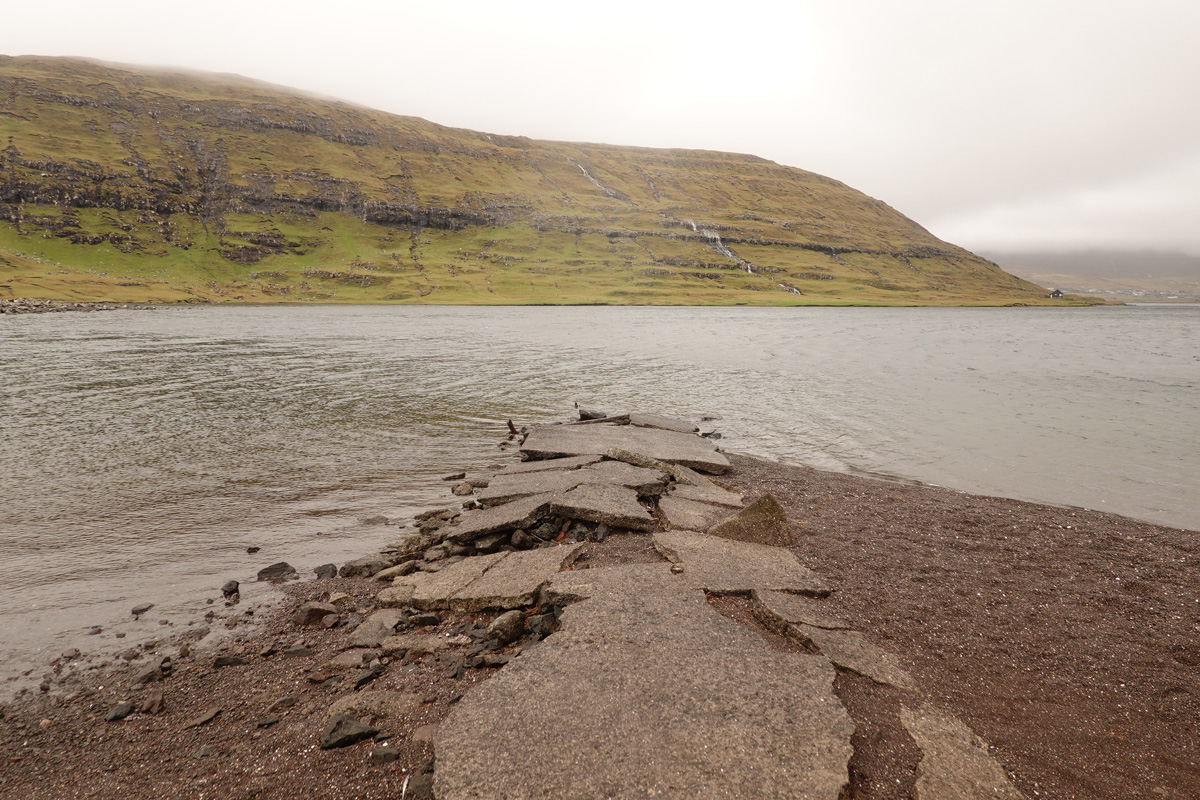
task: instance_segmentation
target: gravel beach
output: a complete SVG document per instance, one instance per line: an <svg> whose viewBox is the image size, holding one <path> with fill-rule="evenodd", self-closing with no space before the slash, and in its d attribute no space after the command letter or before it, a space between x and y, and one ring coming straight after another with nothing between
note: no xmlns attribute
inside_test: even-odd
<svg viewBox="0 0 1200 800"><path fill-rule="evenodd" d="M1052 798L1200 797L1200 535L1107 515L815 470L731 455L732 468L719 482L750 496L771 493L786 509L794 539L790 550L833 588L826 606L902 661L926 701L970 724L1026 796ZM215 592L210 625L229 629L211 648L171 638L119 658L87 662L87 654L65 653L47 668L46 692L30 693L0 709L0 798L387 798L431 796L434 730L462 698L553 632L553 608L531 608L546 627L503 644L482 635L499 612L444 611L407 620L409 633L433 636L429 650L346 649L347 631L379 608L382 583L364 578L305 579L285 585L287 603L255 611ZM856 722L850 798L913 798L918 751L901 724L897 691L841 669L834 689ZM617 532L600 541L587 541L572 569L664 561L645 533ZM782 651L803 649L766 623L749 596L710 596L712 606ZM330 744L338 705L360 717L371 703L386 705L386 720L357 744ZM306 601L331 604L339 626L298 625L297 612ZM857 708L891 709L866 726Z"/></svg>

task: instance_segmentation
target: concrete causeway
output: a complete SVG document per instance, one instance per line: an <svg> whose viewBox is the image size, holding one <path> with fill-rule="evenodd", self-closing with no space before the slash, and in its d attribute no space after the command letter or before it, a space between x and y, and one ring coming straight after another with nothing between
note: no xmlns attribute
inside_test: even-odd
<svg viewBox="0 0 1200 800"><path fill-rule="evenodd" d="M434 733L434 796L440 800L676 798L690 800L715 798L837 800L849 790L855 725L834 688L839 671L857 674L899 693L903 725L922 752L914 792L922 800L1022 797L982 742L962 722L928 704L901 661L824 609L822 599L834 589L781 544L791 541L790 523L773 497L745 498L695 471L720 475L729 461L687 421L632 413L608 422L546 426L532 430L521 448L525 462L505 470L474 495L483 508L465 512L440 530L440 539L470 553L442 566L395 577L378 598L383 606L468 611L524 609L530 621L558 613L557 628L540 641L528 643L493 676L464 696ZM663 561L573 569L585 545L562 541L566 528L587 523L604 537L646 530ZM730 595L745 598L764 625L795 642L788 651L772 645L763 634L717 611L711 600ZM440 644L390 636L384 647L414 653ZM367 623L372 636L381 636L395 611L386 609ZM494 553L479 550L509 542L514 544Z"/></svg>

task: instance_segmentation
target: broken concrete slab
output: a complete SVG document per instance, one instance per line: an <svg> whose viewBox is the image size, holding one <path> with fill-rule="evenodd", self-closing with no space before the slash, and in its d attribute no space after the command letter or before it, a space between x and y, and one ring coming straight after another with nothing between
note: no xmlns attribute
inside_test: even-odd
<svg viewBox="0 0 1200 800"><path fill-rule="evenodd" d="M847 784L852 723L831 689L835 671L825 658L770 650L759 636L712 610L700 591L687 589L665 564L642 564L558 574L550 585L589 595L564 611L559 631L461 699L435 734L435 794L441 800L500 797L609 798L798 798L835 800Z"/></svg>
<svg viewBox="0 0 1200 800"><path fill-rule="evenodd" d="M952 716L929 705L924 705L915 711L902 705L900 712L901 722L923 754L917 768L916 792L919 800L1025 800L1026 796L1013 786L1002 766L989 754L986 743L976 737L966 725Z"/></svg>
<svg viewBox="0 0 1200 800"><path fill-rule="evenodd" d="M772 495L766 494L754 501L735 515L719 522L708 529L709 535L740 541L780 547L786 547L793 544L793 535L784 509Z"/></svg>
<svg viewBox="0 0 1200 800"><path fill-rule="evenodd" d="M822 578L801 564L794 554L782 548L727 539L694 532L671 531L653 534L654 546L669 560L684 567L683 575L688 585L719 593L747 593L755 589L772 589L815 596L826 596L831 590Z"/></svg>
<svg viewBox="0 0 1200 800"><path fill-rule="evenodd" d="M834 630L849 630L852 626L848 623L829 614L825 609L825 601L801 595L771 590L755 589L752 594L761 612L774 627L785 629L788 624L799 624Z"/></svg>
<svg viewBox="0 0 1200 800"><path fill-rule="evenodd" d="M411 605L424 610L444 609L448 607L448 599L469 585L508 554L501 553L473 556L452 564L436 572L415 573L398 579L395 588L405 585L412 586Z"/></svg>
<svg viewBox="0 0 1200 800"><path fill-rule="evenodd" d="M604 459L598 455L581 456L528 461L510 465L501 470L498 474L502 476L544 471L567 470L572 470L598 463Z"/></svg>
<svg viewBox="0 0 1200 800"><path fill-rule="evenodd" d="M744 499L742 494L726 490L714 485L706 486L698 486L678 484L672 488L670 495L679 499L738 509L742 507Z"/></svg>
<svg viewBox="0 0 1200 800"><path fill-rule="evenodd" d="M615 461L605 461L588 467L565 471L546 471L497 477L477 498L484 506L496 506L526 497L549 492L563 492L584 484L595 484L621 486L634 489L641 496L656 496L665 491L667 478L666 473L656 470L646 469Z"/></svg>
<svg viewBox="0 0 1200 800"><path fill-rule="evenodd" d="M655 519L638 501L637 494L634 490L619 486L592 484L583 484L569 491L553 496L550 503L550 512L554 515L590 522L602 523L611 527L648 531L655 527Z"/></svg>
<svg viewBox="0 0 1200 800"><path fill-rule="evenodd" d="M707 529L730 514L730 509L680 498L673 494L659 500L659 509L664 519L665 527L669 530L699 531Z"/></svg>
<svg viewBox="0 0 1200 800"><path fill-rule="evenodd" d="M686 420L654 414L640 413L629 413L629 423L634 426L667 430L685 433L696 433L699 429L696 424Z"/></svg>
<svg viewBox="0 0 1200 800"><path fill-rule="evenodd" d="M530 527L547 514L549 510L550 493L523 498L503 505L463 514L456 525L447 526L441 530L447 540L456 543L468 543L487 534Z"/></svg>
<svg viewBox="0 0 1200 800"><path fill-rule="evenodd" d="M560 456L601 455L612 449L621 449L661 461L678 464L710 473L724 473L730 466L728 459L717 451L712 443L693 434L627 425L596 424L592 425L574 425L540 426L532 429L520 451L533 458L551 458Z"/></svg>
<svg viewBox="0 0 1200 800"><path fill-rule="evenodd" d="M396 608L405 607L411 605L415 587L411 584L407 585L402 584L400 585L394 585L380 591L377 596L376 599L381 607Z"/></svg>
<svg viewBox="0 0 1200 800"><path fill-rule="evenodd" d="M674 465L643 455L618 448L611 448L605 452L605 456L613 461L617 461L648 469L655 469L670 474Z"/></svg>
<svg viewBox="0 0 1200 800"><path fill-rule="evenodd" d="M429 653L434 653L449 647L471 644L473 640L466 636L450 636L439 634L417 634L409 633L390 636L382 642L381 648L385 656L407 657L411 658Z"/></svg>
<svg viewBox="0 0 1200 800"><path fill-rule="evenodd" d="M514 609L533 605L541 589L555 574L569 566L581 555L585 547L583 543L551 547L509 553L471 583L447 599L449 608L456 611L473 612L488 609Z"/></svg>
<svg viewBox="0 0 1200 800"><path fill-rule="evenodd" d="M673 464L671 468L670 472L677 482L684 485L719 488L713 481L697 472L685 466L678 464Z"/></svg>
<svg viewBox="0 0 1200 800"><path fill-rule="evenodd" d="M874 645L861 632L850 630L833 630L802 624L788 625L787 631L791 636L817 649L835 664L879 683L910 691L916 690L917 684L903 668L898 657Z"/></svg>
<svg viewBox="0 0 1200 800"><path fill-rule="evenodd" d="M380 643L394 632L395 626L406 616L397 608L383 608L371 615L354 629L351 633L348 640L349 645L353 647L377 647Z"/></svg>

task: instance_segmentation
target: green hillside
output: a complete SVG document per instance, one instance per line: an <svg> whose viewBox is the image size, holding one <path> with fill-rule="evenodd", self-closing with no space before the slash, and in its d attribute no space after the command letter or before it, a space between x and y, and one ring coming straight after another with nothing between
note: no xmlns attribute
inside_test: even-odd
<svg viewBox="0 0 1200 800"><path fill-rule="evenodd" d="M1051 304L1044 289L1006 274L990 262L937 239L897 211L834 180L748 155L548 142L448 128L416 118L391 115L230 76L156 72L73 59L0 56L0 297L135 301L285 301L516 304L547 303L800 305L805 304Z"/></svg>

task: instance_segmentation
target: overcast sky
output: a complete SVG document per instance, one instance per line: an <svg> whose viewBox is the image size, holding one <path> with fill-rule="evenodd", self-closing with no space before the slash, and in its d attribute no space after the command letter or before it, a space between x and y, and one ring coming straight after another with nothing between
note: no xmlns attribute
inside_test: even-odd
<svg viewBox="0 0 1200 800"><path fill-rule="evenodd" d="M1200 3L1195 0L1010 0L985 4L959 0L871 0L676 2L608 0L602 3L460 0L326 2L253 0L176 3L118 0L59 0L51 6L12 2L0 21L0 53L86 56L105 60L236 73L458 127L549 139L746 152L833 177L884 201L944 238L972 249L998 250L1093 247L1172 249L1200 255Z"/></svg>

